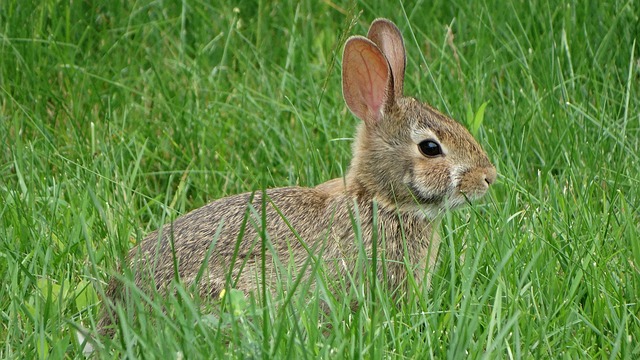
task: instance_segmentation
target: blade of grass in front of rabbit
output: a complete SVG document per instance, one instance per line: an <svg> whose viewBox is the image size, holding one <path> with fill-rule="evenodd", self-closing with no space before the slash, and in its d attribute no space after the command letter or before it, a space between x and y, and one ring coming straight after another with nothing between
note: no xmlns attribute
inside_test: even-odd
<svg viewBox="0 0 640 360"><path fill-rule="evenodd" d="M267 198L267 193L263 185L261 201L261 225L259 231L259 235L261 239L261 290L263 317L262 321L263 329L263 356L267 350L268 352L269 326L269 317L267 305L267 294L266 271L267 273L266 264L266 248L267 236L266 232L267 226L266 210Z"/></svg>
<svg viewBox="0 0 640 360"><path fill-rule="evenodd" d="M192 287L192 290L197 290L199 286L200 281L204 273L208 268L209 260L212 252L218 242L221 233L225 223L224 218L223 218L218 225L212 239L211 243L206 251L204 259L198 270L198 272L191 287Z"/></svg>
<svg viewBox="0 0 640 360"><path fill-rule="evenodd" d="M253 200L255 196L255 192L252 192L249 197L243 218L241 222L235 244L234 249L228 271L226 275L225 285L225 289L228 294L231 289L236 287L239 280L239 277L246 263L247 259L245 259L238 270L238 277L234 280L232 279L236 261L237 260L243 238L246 231L247 222L249 219ZM253 249L253 246L250 248Z"/></svg>
<svg viewBox="0 0 640 360"><path fill-rule="evenodd" d="M376 324L376 284L378 280L377 274L378 258L377 254L378 252L378 205L376 201L373 201L372 236L372 248L371 271L370 278L371 276L370 291L370 307L371 335L370 343L375 344ZM371 358L375 359L375 352L376 346L371 346Z"/></svg>

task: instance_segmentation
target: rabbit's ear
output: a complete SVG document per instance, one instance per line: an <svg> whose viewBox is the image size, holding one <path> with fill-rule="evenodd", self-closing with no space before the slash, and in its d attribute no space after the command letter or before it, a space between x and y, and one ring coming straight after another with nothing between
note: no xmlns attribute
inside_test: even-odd
<svg viewBox="0 0 640 360"><path fill-rule="evenodd" d="M406 53L402 35L400 31L394 23L386 19L376 19L371 25L367 37L379 47L387 59L391 67L394 81L393 85L396 98L401 98L403 95L403 87L406 63Z"/></svg>
<svg viewBox="0 0 640 360"><path fill-rule="evenodd" d="M393 88L393 78L389 63L380 49L369 39L359 36L353 36L346 42L343 57L342 69L343 95L346 103L350 110L368 126L375 125L382 117L385 110L394 103Z"/></svg>

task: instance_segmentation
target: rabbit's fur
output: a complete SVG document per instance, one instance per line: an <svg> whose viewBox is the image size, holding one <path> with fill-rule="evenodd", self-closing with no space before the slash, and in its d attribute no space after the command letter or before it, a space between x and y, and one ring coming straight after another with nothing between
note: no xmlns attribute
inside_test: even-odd
<svg viewBox="0 0 640 360"><path fill-rule="evenodd" d="M440 239L436 231L437 219L442 212L483 196L496 177L495 169L482 149L464 127L431 107L403 94L405 51L402 37L397 27L389 20L379 19L372 24L367 37L353 36L346 42L343 58L343 94L349 108L361 121L353 147L353 159L345 178L334 179L313 188L292 187L273 189L265 191L266 228L269 244L266 253L267 286L272 285L276 274L275 263L293 261L293 277L311 255L325 263L325 269L332 278L343 277L352 270L361 248L371 257L373 238L378 241L377 250L388 262L378 270L386 269L384 282L393 290L401 288L410 270L419 282L434 264ZM151 284L162 292L176 278L191 286L201 270L205 269L197 285L201 296L217 297L225 287L229 272L236 288L248 293L260 287L262 258L260 234L264 193L258 192L226 197L192 211L148 235L128 256L129 265L135 272L135 284L142 288ZM116 301L122 296L122 283L112 280L107 291L107 296ZM113 320L114 315L107 305L99 325L102 332L111 332L107 327ZM354 230L354 218L359 222L360 238ZM435 155L421 151L423 144L427 152L436 145Z"/></svg>

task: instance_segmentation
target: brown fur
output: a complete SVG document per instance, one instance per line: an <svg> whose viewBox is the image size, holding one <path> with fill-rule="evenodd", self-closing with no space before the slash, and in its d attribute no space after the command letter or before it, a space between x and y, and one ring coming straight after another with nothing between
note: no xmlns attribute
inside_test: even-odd
<svg viewBox="0 0 640 360"><path fill-rule="evenodd" d="M496 177L495 169L484 152L464 127L429 106L402 95L405 62L402 38L397 27L387 20L379 19L372 24L368 37L351 37L345 46L343 65L343 89L347 105L362 121L353 148L353 159L345 179L333 179L314 188L291 187L267 190L265 202L266 233L270 242L266 255L266 286L273 286L277 273L274 263L293 261L292 276L307 276L298 271L311 255L325 263L328 277L344 277L353 270L361 248L369 258L373 255L373 238L378 241L378 251L386 260L386 282L392 291L404 288L408 270L419 282L434 264L440 239L436 231L439 213L482 196ZM236 288L248 293L260 288L262 262L261 241L263 193L247 193L224 198L192 211L148 235L128 256L129 265L135 272L135 284L143 289L153 283L162 293L176 277L176 269L181 282L188 285L193 284L200 269L205 268L197 287L202 297L217 297L225 287L229 272ZM435 140L441 147L444 155L429 158L420 152L418 144L425 139ZM110 333L109 327L114 316L106 305L99 327L103 333ZM123 286L114 279L106 292L110 298L119 302ZM358 215L362 245L353 228L354 213ZM244 235L238 239L244 223ZM374 216L379 226L374 229ZM377 276L382 277L382 265Z"/></svg>

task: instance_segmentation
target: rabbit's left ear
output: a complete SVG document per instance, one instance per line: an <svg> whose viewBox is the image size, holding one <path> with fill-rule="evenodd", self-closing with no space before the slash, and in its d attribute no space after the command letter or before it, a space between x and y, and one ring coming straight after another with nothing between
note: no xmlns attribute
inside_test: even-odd
<svg viewBox="0 0 640 360"><path fill-rule="evenodd" d="M367 38L377 45L383 53L390 65L392 72L394 94L397 100L403 96L403 88L406 63L406 53L402 35L396 25L389 20L380 18L375 20L371 25L368 33Z"/></svg>

